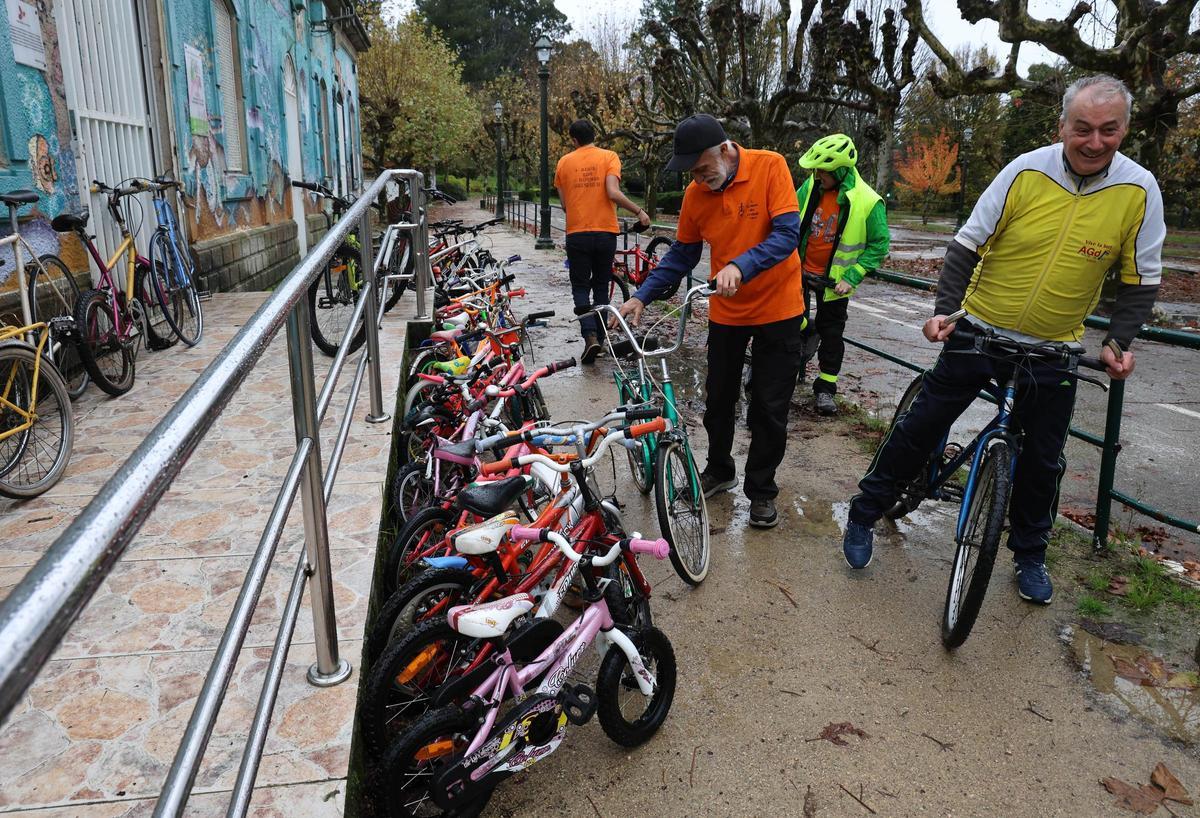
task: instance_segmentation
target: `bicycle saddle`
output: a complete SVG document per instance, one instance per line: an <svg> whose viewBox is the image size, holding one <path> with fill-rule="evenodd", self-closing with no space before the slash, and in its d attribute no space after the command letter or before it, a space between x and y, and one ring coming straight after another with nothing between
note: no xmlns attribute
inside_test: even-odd
<svg viewBox="0 0 1200 818"><path fill-rule="evenodd" d="M493 517L509 508L527 488L527 482L524 476L517 475L495 481L471 483L460 491L457 498L458 505L463 509L482 517L488 518Z"/></svg>
<svg viewBox="0 0 1200 818"><path fill-rule="evenodd" d="M534 599L527 593L521 593L492 602L472 605L455 606L448 611L448 622L453 629L466 636L474 638L497 638L505 633L514 620L528 613L534 606Z"/></svg>
<svg viewBox="0 0 1200 818"><path fill-rule="evenodd" d="M84 208L77 214L63 213L55 217L51 222L52 229L59 233L85 229L90 217L90 212L88 208Z"/></svg>
<svg viewBox="0 0 1200 818"><path fill-rule="evenodd" d="M510 511L506 511L496 516L453 533L450 538L455 550L461 554L480 555L491 553L496 551L510 528L516 523L516 515Z"/></svg>
<svg viewBox="0 0 1200 818"><path fill-rule="evenodd" d="M39 199L39 195L34 191L26 189L19 189L0 194L0 201L10 206L18 206L24 204L36 203Z"/></svg>
<svg viewBox="0 0 1200 818"><path fill-rule="evenodd" d="M446 460L445 455L453 457L472 459L476 454L474 437L453 444L437 447L434 453L435 457Z"/></svg>

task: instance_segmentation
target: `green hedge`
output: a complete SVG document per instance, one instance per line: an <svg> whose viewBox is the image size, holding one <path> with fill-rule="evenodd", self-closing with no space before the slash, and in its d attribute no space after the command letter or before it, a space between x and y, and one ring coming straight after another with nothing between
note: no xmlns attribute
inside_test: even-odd
<svg viewBox="0 0 1200 818"><path fill-rule="evenodd" d="M657 200L657 206L660 211L664 213L676 215L679 213L684 195L683 191L666 191L658 193Z"/></svg>

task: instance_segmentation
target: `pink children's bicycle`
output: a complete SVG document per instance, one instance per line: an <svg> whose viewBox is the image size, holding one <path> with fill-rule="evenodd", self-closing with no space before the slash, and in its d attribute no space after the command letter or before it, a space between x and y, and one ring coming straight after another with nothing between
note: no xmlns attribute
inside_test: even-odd
<svg viewBox="0 0 1200 818"><path fill-rule="evenodd" d="M396 738L378 771L379 794L388 814L396 816L476 816L483 810L496 787L504 780L554 752L561 745L568 723L583 725L596 715L605 734L623 747L635 747L650 739L664 722L672 704L676 682L676 662L669 639L653 625L626 631L615 625L604 596L605 580L596 578L594 569L612 564L627 553L648 553L661 560L668 556L669 546L665 540L621 539L600 556L577 552L568 539L553 530L512 526L508 535L517 540L551 542L574 564L584 588L585 610L565 630L553 619L541 619L541 627L560 629L559 635L534 659L516 663L505 639L514 625L534 608L534 599L525 592L487 603L454 607L448 613L449 625L464 636L493 643L496 667L481 684L465 676L457 684L474 685L464 703L432 709ZM594 642L603 654L595 689L569 680L572 670ZM461 699L456 690L443 690L434 701ZM541 455L523 455L521 461L536 459L563 468Z"/></svg>

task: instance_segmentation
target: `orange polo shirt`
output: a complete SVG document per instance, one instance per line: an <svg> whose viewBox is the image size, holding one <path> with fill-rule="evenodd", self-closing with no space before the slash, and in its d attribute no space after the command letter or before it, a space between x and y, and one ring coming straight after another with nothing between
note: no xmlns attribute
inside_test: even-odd
<svg viewBox="0 0 1200 818"><path fill-rule="evenodd" d="M566 233L587 232L606 232L615 234L619 232L615 203L608 196L605 185L607 175L621 176L621 165L618 155L614 152L589 144L580 147L563 156L557 163L554 181L555 187L559 189L566 215Z"/></svg>
<svg viewBox="0 0 1200 818"><path fill-rule="evenodd" d="M707 242L710 246L711 278L736 257L765 240L772 230L771 220L781 214L799 211L792 179L785 158L774 151L745 149L739 146L740 158L736 176L723 191L717 192L694 181L686 188L679 218L677 237L683 243ZM730 325L759 325L792 318L804 312L800 259L794 249L782 262L760 272L730 297L712 297L709 301L710 317L713 322Z"/></svg>

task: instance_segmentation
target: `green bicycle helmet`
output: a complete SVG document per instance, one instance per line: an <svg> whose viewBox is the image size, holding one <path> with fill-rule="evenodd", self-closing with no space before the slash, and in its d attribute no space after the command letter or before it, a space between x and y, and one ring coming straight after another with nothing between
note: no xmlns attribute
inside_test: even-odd
<svg viewBox="0 0 1200 818"><path fill-rule="evenodd" d="M833 171L839 168L855 167L857 158L857 152L853 142L848 135L837 133L818 139L799 160L800 167L810 170Z"/></svg>

